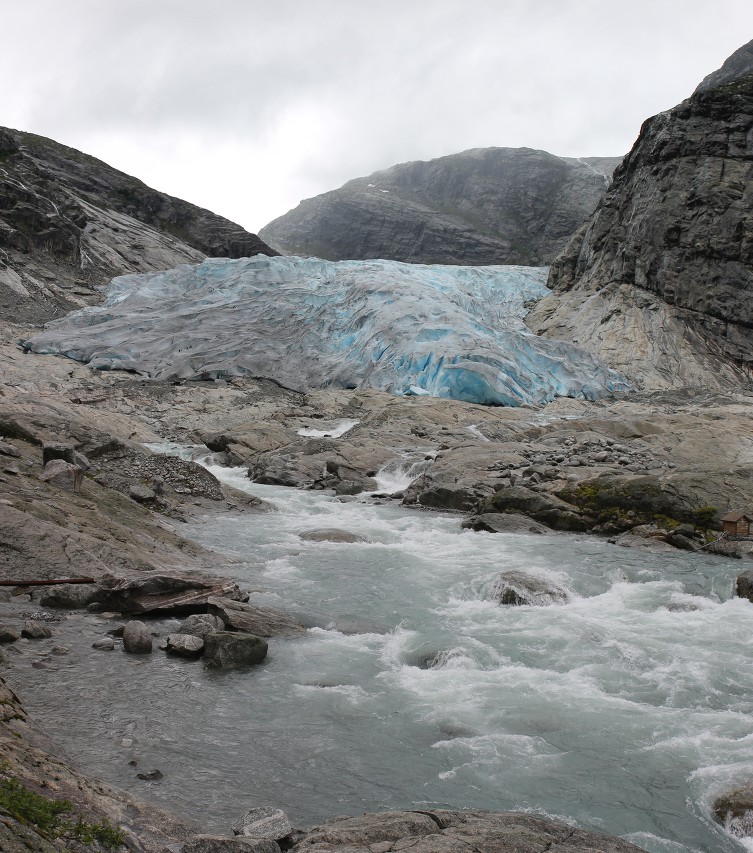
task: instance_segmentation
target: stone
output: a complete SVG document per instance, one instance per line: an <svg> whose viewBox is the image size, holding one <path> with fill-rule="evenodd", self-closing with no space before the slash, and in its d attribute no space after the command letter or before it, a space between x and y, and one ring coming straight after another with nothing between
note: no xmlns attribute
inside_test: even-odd
<svg viewBox="0 0 753 853"><path fill-rule="evenodd" d="M155 768L150 771L137 773L137 778L147 781L158 781L164 778L164 774L160 770Z"/></svg>
<svg viewBox="0 0 753 853"><path fill-rule="evenodd" d="M49 483L57 487L68 491L75 492L79 491L83 476L83 472L74 465L61 459L53 459L46 463L43 471L39 476L39 480Z"/></svg>
<svg viewBox="0 0 753 853"><path fill-rule="evenodd" d="M470 517L461 523L461 528L470 530L493 533L514 533L535 534L552 533L550 529L526 516L514 513L485 513Z"/></svg>
<svg viewBox="0 0 753 853"><path fill-rule="evenodd" d="M129 487L129 497L139 503L147 503L155 500L157 496L154 490L142 484L134 484Z"/></svg>
<svg viewBox="0 0 753 853"><path fill-rule="evenodd" d="M95 584L60 584L44 588L39 600L40 606L44 607L66 609L83 609L96 600L99 590Z"/></svg>
<svg viewBox="0 0 753 853"><path fill-rule="evenodd" d="M109 636L103 637L97 640L92 643L92 648L97 650L101 650L110 651L115 649L115 643L113 638Z"/></svg>
<svg viewBox="0 0 753 853"><path fill-rule="evenodd" d="M166 647L167 653L176 656L193 659L200 657L204 650L204 640L199 637L187 634L174 633L167 636Z"/></svg>
<svg viewBox="0 0 753 853"><path fill-rule="evenodd" d="M303 532L298 535L304 541L345 543L366 542L369 541L365 536L348 531L336 528L327 528L325 529L317 529Z"/></svg>
<svg viewBox="0 0 753 853"><path fill-rule="evenodd" d="M14 447L6 442L0 440L0 455L4 455L4 456L20 458L22 454Z"/></svg>
<svg viewBox="0 0 753 853"><path fill-rule="evenodd" d="M286 613L270 608L261 607L220 597L211 597L207 603L208 612L222 624L221 631L226 626L232 629L262 637L283 636L298 634L304 631L303 626L292 617Z"/></svg>
<svg viewBox="0 0 753 853"><path fill-rule="evenodd" d="M49 462L56 459L63 460L71 464L75 464L73 456L75 449L74 445L58 442L44 442L42 446L42 455L43 467Z"/></svg>
<svg viewBox="0 0 753 853"><path fill-rule="evenodd" d="M267 655L268 646L266 642L259 637L244 633L237 633L225 631L207 635L204 639L205 651L205 661L210 667L226 668L244 667L261 663Z"/></svg>
<svg viewBox="0 0 753 853"><path fill-rule="evenodd" d="M5 625L0 624L0 643L10 643L15 642L21 638L21 632L15 628Z"/></svg>
<svg viewBox="0 0 753 853"><path fill-rule="evenodd" d="M185 842L182 847L182 853L280 853L280 847L276 842L269 840L258 840L240 837L231 837L211 835L197 835Z"/></svg>
<svg viewBox="0 0 753 853"><path fill-rule="evenodd" d="M221 617L212 612L198 614L193 614L187 617L181 624L176 633L187 635L192 635L199 638L203 638L207 633L214 633L225 629L226 624ZM209 609L216 601L226 601L224 599L209 599L207 605ZM230 602L231 598L226 600Z"/></svg>
<svg viewBox="0 0 753 853"><path fill-rule="evenodd" d="M243 836L255 839L267 839L275 841L281 840L290 834L293 829L287 816L282 810L268 806L249 809L232 826L233 833L237 836Z"/></svg>
<svg viewBox="0 0 753 853"><path fill-rule="evenodd" d="M550 581L519 571L509 571L501 574L495 584L493 592L500 604L518 606L524 605L543 606L567 603L570 599L570 595L567 590L554 584Z"/></svg>
<svg viewBox="0 0 753 853"><path fill-rule="evenodd" d="M126 652L133 654L147 654L152 652L153 642L151 634L147 627L143 622L136 620L132 620L126 624L123 633L123 647Z"/></svg>
<svg viewBox="0 0 753 853"><path fill-rule="evenodd" d="M21 636L28 639L46 639L52 637L52 630L47 626L37 621L31 620L25 621L21 632Z"/></svg>

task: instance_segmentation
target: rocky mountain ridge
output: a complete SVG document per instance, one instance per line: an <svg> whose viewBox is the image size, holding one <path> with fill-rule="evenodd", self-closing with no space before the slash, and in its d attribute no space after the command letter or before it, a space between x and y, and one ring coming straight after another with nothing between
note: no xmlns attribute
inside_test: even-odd
<svg viewBox="0 0 753 853"><path fill-rule="evenodd" d="M753 283L753 46L752 41L733 54L720 70L708 76L689 99L645 122L635 146L616 171L611 185L593 214L552 265L548 284L555 292L536 306L526 321L535 332L579 343L647 389L686 386L713 388L748 386L753 358L753 311L749 298Z"/></svg>
<svg viewBox="0 0 753 853"><path fill-rule="evenodd" d="M530 148L478 148L432 160L405 163L347 182L342 188L302 201L298 207L260 229L260 236L285 254L311 255L330 260L379 258L417 263L482 265L497 264L542 265L550 262L597 204L620 158L563 158Z"/></svg>
<svg viewBox="0 0 753 853"><path fill-rule="evenodd" d="M120 274L170 268L182 263L198 263L207 256L237 258L258 254L278 254L257 237L221 216L158 191L92 157L44 137L0 127L0 317L17 322L40 322L100 300L94 289Z"/></svg>

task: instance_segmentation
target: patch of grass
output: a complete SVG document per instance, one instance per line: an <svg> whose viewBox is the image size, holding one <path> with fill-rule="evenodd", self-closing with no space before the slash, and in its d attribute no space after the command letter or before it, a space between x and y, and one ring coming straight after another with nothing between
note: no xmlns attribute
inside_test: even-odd
<svg viewBox="0 0 753 853"><path fill-rule="evenodd" d="M94 823L86 821L81 817L72 814L73 808L72 803L66 800L48 799L27 788L17 779L11 777L0 781L0 807L20 822L32 827L48 838L59 838L77 841L86 844L98 844L107 849L115 849L125 844L125 836L122 830L113 826L106 820Z"/></svg>

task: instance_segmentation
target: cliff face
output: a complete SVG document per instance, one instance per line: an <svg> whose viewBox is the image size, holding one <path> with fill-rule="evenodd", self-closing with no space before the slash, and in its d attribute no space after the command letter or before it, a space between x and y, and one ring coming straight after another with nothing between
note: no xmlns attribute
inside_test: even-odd
<svg viewBox="0 0 753 853"><path fill-rule="evenodd" d="M708 76L690 98L671 110L646 120L634 148L616 171L613 182L595 212L552 265L548 284L556 292L539 304L526 321L535 331L579 343L649 389L686 385L716 387L748 382L753 358L753 168L753 45L752 41L731 56L720 70Z"/></svg>
<svg viewBox="0 0 753 853"><path fill-rule="evenodd" d="M45 138L0 127L0 317L18 322L40 322L99 298L92 289L119 274L172 268L175 264L200 262L205 256L237 258L257 254L278 254L258 238L227 219L158 191L96 159Z"/></svg>
<svg viewBox="0 0 753 853"><path fill-rule="evenodd" d="M312 255L331 260L378 258L419 263L488 265L504 263L534 265L548 264L595 207L620 158L569 159L530 149L484 148L435 159L397 165L364 178L352 180L339 189L301 202L298 207L260 229L261 237L286 254Z"/></svg>

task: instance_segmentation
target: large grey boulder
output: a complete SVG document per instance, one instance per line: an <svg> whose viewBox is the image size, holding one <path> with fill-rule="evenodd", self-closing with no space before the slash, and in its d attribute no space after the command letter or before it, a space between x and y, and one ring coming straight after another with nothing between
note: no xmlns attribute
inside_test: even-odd
<svg viewBox="0 0 753 853"><path fill-rule="evenodd" d="M461 528L481 532L499 533L534 534L541 534L554 532L552 530L526 516L515 513L485 513L468 518L462 522Z"/></svg>
<svg viewBox="0 0 753 853"><path fill-rule="evenodd" d="M261 663L267 655L268 645L261 637L243 633L225 632L218 632L213 634L209 634L204 638L205 652L205 662L210 666L220 668L244 667Z"/></svg>
<svg viewBox="0 0 753 853"><path fill-rule="evenodd" d="M748 570L737 576L735 586L735 593L737 597L746 598L753 603L753 570Z"/></svg>
<svg viewBox="0 0 753 853"><path fill-rule="evenodd" d="M126 624L123 633L123 647L126 652L134 654L146 654L152 652L153 642L151 634L148 628L143 622L136 620L132 620Z"/></svg>
<svg viewBox="0 0 753 853"><path fill-rule="evenodd" d="M208 614L217 620L222 626L221 630L226 626L236 630L262 637L283 636L301 633L305 629L294 618L283 612L270 608L261 607L221 597L211 597L208 601Z"/></svg>
<svg viewBox="0 0 753 853"><path fill-rule="evenodd" d="M550 494L534 491L524 486L514 485L496 491L482 506L481 513L513 513L526 515L556 530L576 532L584 531L592 527L592 521L582 515L578 507Z"/></svg>
<svg viewBox="0 0 753 853"><path fill-rule="evenodd" d="M294 846L295 853L371 853L376 851L407 850L413 853L537 853L548 850L557 853L640 853L640 848L612 836L576 829L569 825L525 814L431 809L423 811L398 811L335 819L312 829Z"/></svg>
<svg viewBox="0 0 753 853"><path fill-rule="evenodd" d="M280 809L268 806L252 808L246 812L231 826L235 835L248 837L256 839L268 839L277 841L289 835L293 830L287 815Z"/></svg>
<svg viewBox="0 0 753 853"><path fill-rule="evenodd" d="M570 595L567 590L547 580L519 571L509 571L501 574L495 584L493 594L500 604L517 606L524 605L545 606L553 604L563 604L570 600Z"/></svg>
<svg viewBox="0 0 753 853"><path fill-rule="evenodd" d="M21 631L8 625L0 624L0 643L10 643L15 642L21 638Z"/></svg>

